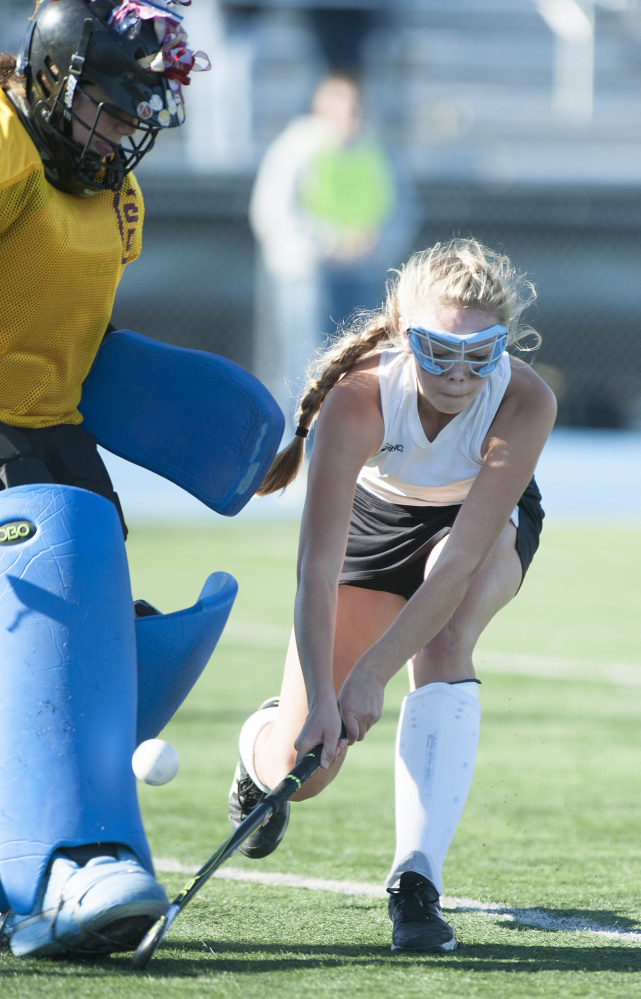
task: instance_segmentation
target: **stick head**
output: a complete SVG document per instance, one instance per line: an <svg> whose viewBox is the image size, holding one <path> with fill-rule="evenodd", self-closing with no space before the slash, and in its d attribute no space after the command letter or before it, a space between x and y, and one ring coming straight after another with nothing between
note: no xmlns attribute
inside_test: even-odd
<svg viewBox="0 0 641 999"><path fill-rule="evenodd" d="M134 954L132 961L135 970L144 970L148 965L151 959L174 918L169 918L169 911L159 918L146 933Z"/></svg>
<svg viewBox="0 0 641 999"><path fill-rule="evenodd" d="M270 814L281 804L289 799L301 785L319 769L322 745L319 745L301 759L287 776L260 802L194 877L187 887L178 895L167 911L148 931L137 948L133 958L133 967L137 970L144 970L148 965L155 951L177 915L212 874L240 845L257 827L263 815ZM344 724L341 733L342 738L347 737Z"/></svg>

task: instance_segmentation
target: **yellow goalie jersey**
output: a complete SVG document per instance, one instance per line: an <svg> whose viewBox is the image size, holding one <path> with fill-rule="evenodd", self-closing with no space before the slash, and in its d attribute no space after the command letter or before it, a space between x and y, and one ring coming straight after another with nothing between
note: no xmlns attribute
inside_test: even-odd
<svg viewBox="0 0 641 999"><path fill-rule="evenodd" d="M0 421L19 427L36 428L63 423L79 424L83 420L78 410L81 387L95 357L110 318L116 290L126 264L139 256L144 208L140 190L133 175L128 175L120 192L102 192L84 199L60 192L46 181L40 157L9 98L0 90Z"/></svg>

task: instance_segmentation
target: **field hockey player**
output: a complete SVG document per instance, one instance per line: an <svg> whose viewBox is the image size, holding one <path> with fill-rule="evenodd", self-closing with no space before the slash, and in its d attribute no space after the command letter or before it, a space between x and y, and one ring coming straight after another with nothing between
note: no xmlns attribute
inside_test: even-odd
<svg viewBox="0 0 641 999"><path fill-rule="evenodd" d="M390 283L384 308L346 328L320 358L302 393L296 437L277 457L260 490L264 495L286 487L296 476L303 458L305 437L318 416L300 533L294 624L279 698L269 700L245 722L240 735L240 758L230 795L230 818L234 826L291 767L297 756L322 742L322 767L293 800L315 796L337 775L348 746L363 739L381 715L386 684L407 662L410 688L401 709L395 750L396 848L386 882L394 951L453 951L457 940L441 913L442 867L468 795L476 758L480 721L479 682L471 659L479 636L498 611L515 596L538 546L544 512L533 472L556 417L553 393L526 362L507 351L539 340L521 318L535 291L506 258L471 239L453 239L412 256ZM240 848L250 857L264 857L277 847L288 823L288 804ZM339 738L343 719L348 739Z"/></svg>
<svg viewBox="0 0 641 999"><path fill-rule="evenodd" d="M285 424L281 412L257 380L229 361L171 346L109 325L115 294L125 267L139 256L144 207L133 169L151 149L159 133L185 121L182 88L195 68L206 68L206 57L189 49L178 0L36 0L20 56L0 55L0 658L0 761L0 936L18 957L133 950L169 904L156 878L138 804L131 758L137 744L155 738L177 709L208 660L227 619L238 586L228 573L211 573L195 607L165 615L132 598L125 547L126 525L97 443L172 480L220 513L233 514L253 495L274 455ZM213 473L209 434L217 435Z"/></svg>

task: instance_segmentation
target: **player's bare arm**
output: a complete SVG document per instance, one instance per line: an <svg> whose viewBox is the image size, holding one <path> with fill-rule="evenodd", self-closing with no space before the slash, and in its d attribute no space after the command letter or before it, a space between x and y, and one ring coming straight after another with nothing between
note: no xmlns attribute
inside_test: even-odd
<svg viewBox="0 0 641 999"><path fill-rule="evenodd" d="M365 461L380 448L383 438L383 425L380 409L377 370L378 358L368 358L351 372L330 392L319 419L309 473L307 498L302 519L298 561L298 586L294 615L296 640L308 696L310 716L295 746L302 754L320 742L324 743L323 766L328 766L334 756L340 733L340 726L333 681L332 657L335 626L338 579L343 561L357 475Z"/></svg>

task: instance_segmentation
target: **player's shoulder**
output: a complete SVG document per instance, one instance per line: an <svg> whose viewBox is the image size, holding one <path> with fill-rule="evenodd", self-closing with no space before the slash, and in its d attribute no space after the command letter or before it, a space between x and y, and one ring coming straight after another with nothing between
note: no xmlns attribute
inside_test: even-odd
<svg viewBox="0 0 641 999"><path fill-rule="evenodd" d="M350 433L368 432L373 420L381 416L378 371L379 353L360 360L344 374L328 394L323 405L324 423L329 421L337 426L341 426Z"/></svg>
<svg viewBox="0 0 641 999"><path fill-rule="evenodd" d="M141 222L144 214L144 201L142 189L136 177L133 173L129 173L125 176L121 194L123 200L131 199L136 204L138 213L138 218Z"/></svg>
<svg viewBox="0 0 641 999"><path fill-rule="evenodd" d="M316 467L324 467L333 478L336 474L337 455L340 455L341 468L355 477L366 461L381 448L384 430L380 399L376 362L369 358L352 367L330 391L324 401L319 416L314 448L317 453Z"/></svg>
<svg viewBox="0 0 641 999"><path fill-rule="evenodd" d="M125 175L123 190L127 193L131 193L140 198L142 197L142 193L140 185L134 173L131 172Z"/></svg>
<svg viewBox="0 0 641 999"><path fill-rule="evenodd" d="M510 356L510 381L505 393L503 402L506 406L541 413L556 413L557 401L553 392L547 384L533 368L530 364L525 363L522 359Z"/></svg>
<svg viewBox="0 0 641 999"><path fill-rule="evenodd" d="M34 144L20 120L18 113L7 94L0 90L0 188L16 181L32 172L39 170L42 166L39 154Z"/></svg>
<svg viewBox="0 0 641 999"><path fill-rule="evenodd" d="M379 377L380 353L376 353L367 356L354 364L338 382L335 387L336 395L350 401L355 405L364 404L373 399L379 399Z"/></svg>

